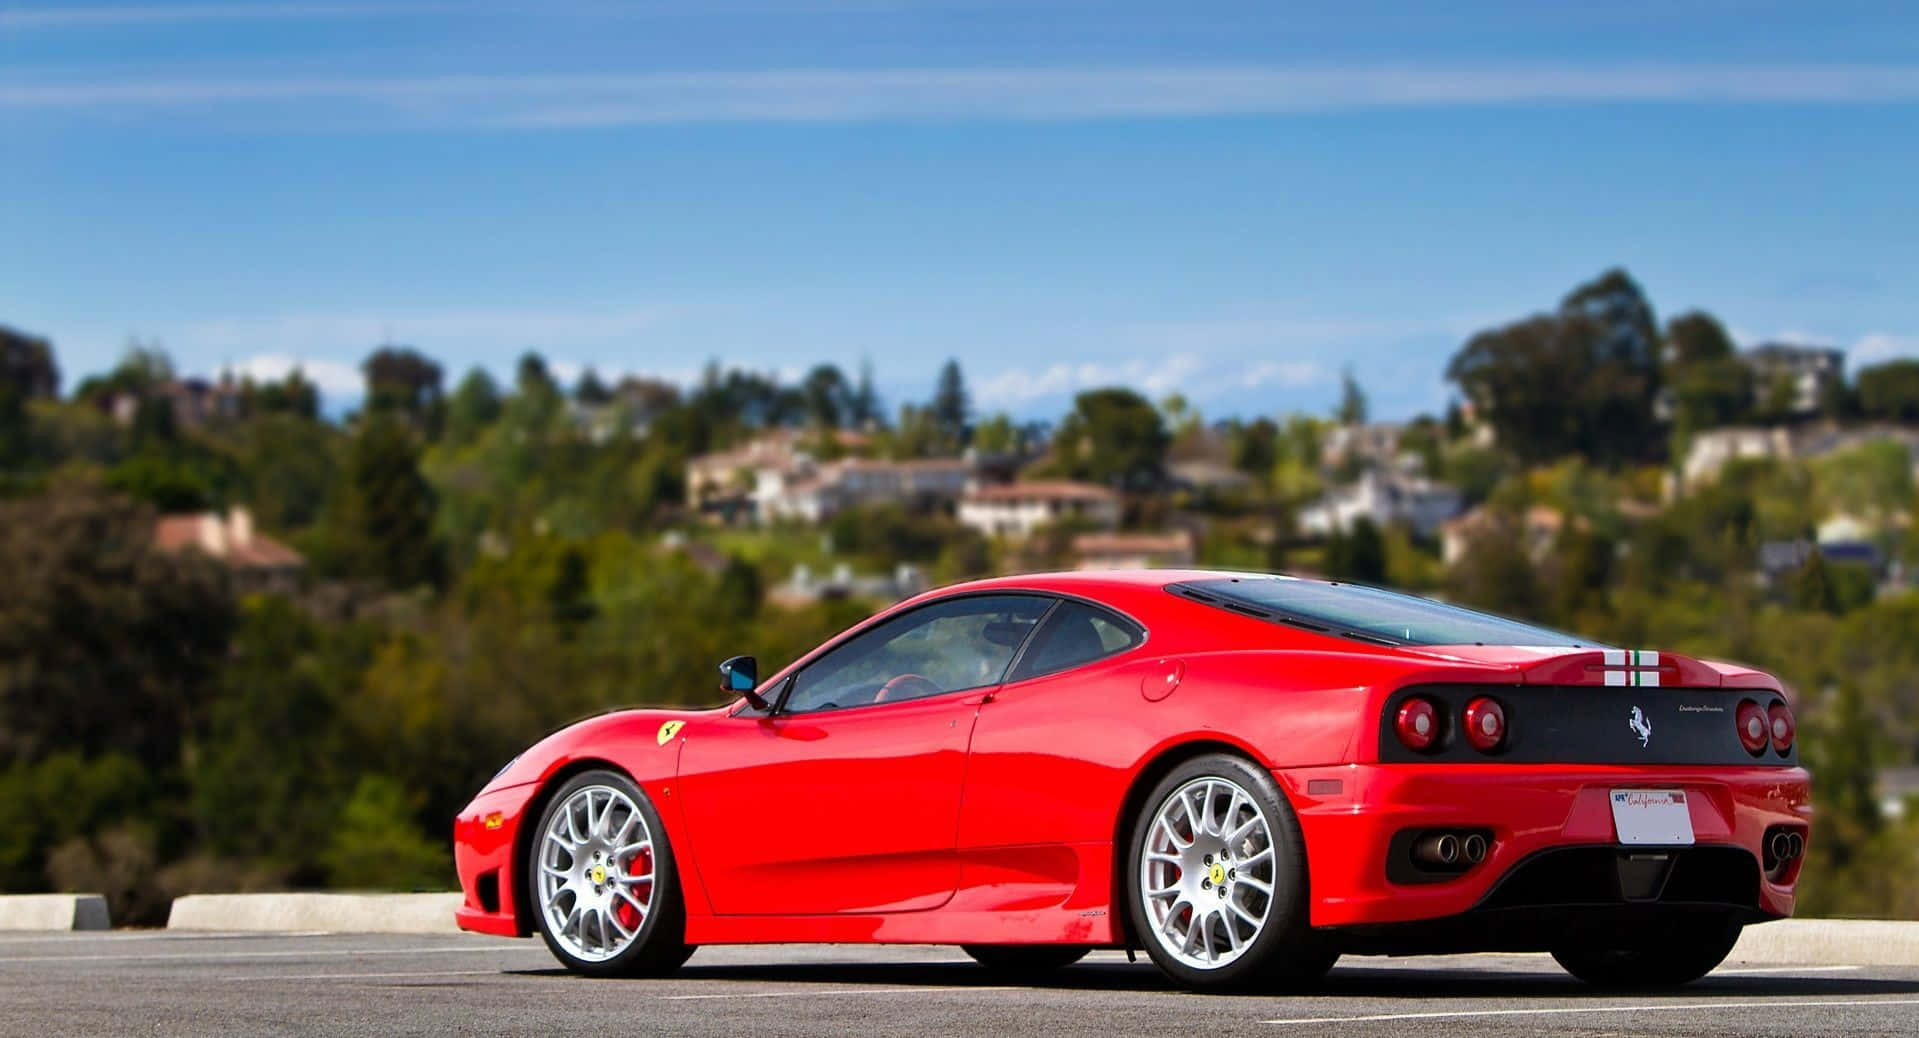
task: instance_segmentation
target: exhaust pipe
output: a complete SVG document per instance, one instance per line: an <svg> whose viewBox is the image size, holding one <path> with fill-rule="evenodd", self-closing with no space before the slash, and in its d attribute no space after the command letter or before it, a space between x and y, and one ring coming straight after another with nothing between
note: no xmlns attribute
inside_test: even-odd
<svg viewBox="0 0 1919 1038"><path fill-rule="evenodd" d="M1450 833L1436 833L1423 836L1414 844L1412 853L1416 862L1426 865L1448 867L1458 862L1461 850L1459 838Z"/></svg>
<svg viewBox="0 0 1919 1038"><path fill-rule="evenodd" d="M1484 860L1488 851L1488 842L1484 836L1478 833L1472 833L1467 835L1461 843L1461 851L1467 863L1476 865Z"/></svg>
<svg viewBox="0 0 1919 1038"><path fill-rule="evenodd" d="M1783 862L1791 860L1795 856L1793 848L1793 834L1782 830L1774 834L1771 839L1769 845L1770 852L1775 861Z"/></svg>
<svg viewBox="0 0 1919 1038"><path fill-rule="evenodd" d="M1796 859L1802 855L1804 850L1804 841L1802 836L1796 832L1789 832L1790 846L1789 858Z"/></svg>

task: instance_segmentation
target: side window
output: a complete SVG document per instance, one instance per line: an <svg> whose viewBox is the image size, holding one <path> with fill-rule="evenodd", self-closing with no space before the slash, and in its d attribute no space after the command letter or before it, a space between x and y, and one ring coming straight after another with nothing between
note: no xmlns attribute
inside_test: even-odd
<svg viewBox="0 0 1919 1038"><path fill-rule="evenodd" d="M913 699L1001 683L1010 662L1052 604L1047 598L1019 595L990 595L956 598L914 610L859 635L809 665L797 675L783 706L785 712L802 713Z"/></svg>
<svg viewBox="0 0 1919 1038"><path fill-rule="evenodd" d="M1083 603L1067 600L1049 616L1022 660L1014 681L1063 671L1129 649L1141 642L1143 634L1134 624L1104 610Z"/></svg>

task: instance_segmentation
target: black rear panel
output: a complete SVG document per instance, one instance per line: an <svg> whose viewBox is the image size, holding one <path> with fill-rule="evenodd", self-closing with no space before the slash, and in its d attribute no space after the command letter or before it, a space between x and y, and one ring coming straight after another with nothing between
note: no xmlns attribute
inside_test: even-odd
<svg viewBox="0 0 1919 1038"><path fill-rule="evenodd" d="M1470 686L1430 685L1404 689L1391 696L1379 721L1380 761L1390 762L1726 765L1797 765L1797 744L1783 757L1769 747L1756 756L1745 751L1734 720L1741 700L1752 699L1762 710L1781 700L1777 694L1761 690L1586 686ZM1402 702L1417 695L1433 701L1442 719L1440 740L1424 753L1407 748L1394 733L1393 719ZM1504 710L1508 733L1504 744L1492 753L1480 752L1463 737L1460 729L1462 712L1469 701L1481 695L1495 699Z"/></svg>

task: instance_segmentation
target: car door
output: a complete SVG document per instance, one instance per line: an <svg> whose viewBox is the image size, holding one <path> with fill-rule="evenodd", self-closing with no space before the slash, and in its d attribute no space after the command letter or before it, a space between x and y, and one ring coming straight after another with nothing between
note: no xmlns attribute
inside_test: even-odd
<svg viewBox="0 0 1919 1038"><path fill-rule="evenodd" d="M686 734L678 783L696 865L715 912L724 915L900 912L933 909L949 900L958 886L956 835L968 743L981 700L1002 682L1017 653L1054 602L1039 595L985 594L945 598L878 622L834 646L782 681L769 714L744 712Z"/></svg>

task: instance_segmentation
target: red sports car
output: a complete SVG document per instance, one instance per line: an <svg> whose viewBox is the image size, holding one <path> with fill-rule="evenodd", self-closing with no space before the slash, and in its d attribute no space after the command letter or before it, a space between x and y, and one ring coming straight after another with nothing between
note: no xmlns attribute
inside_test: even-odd
<svg viewBox="0 0 1919 1038"><path fill-rule="evenodd" d="M541 934L560 962L586 975L671 971L700 944L803 942L956 943L989 968L1028 973L1064 966L1094 948L1143 948L1170 977L1194 988L1240 987L1321 976L1339 955L1548 950L1574 975L1601 985L1673 985L1697 979L1724 959L1744 925L1790 915L1811 813L1790 710L1775 677L1736 665L1596 646L1570 635L1366 586L1266 575L1166 570L1001 577L932 591L880 613L762 681L746 655L720 665L730 704L707 710L627 710L588 719L546 738L505 767L457 818L462 928L499 935Z"/></svg>

